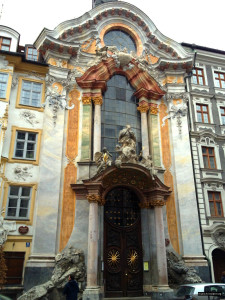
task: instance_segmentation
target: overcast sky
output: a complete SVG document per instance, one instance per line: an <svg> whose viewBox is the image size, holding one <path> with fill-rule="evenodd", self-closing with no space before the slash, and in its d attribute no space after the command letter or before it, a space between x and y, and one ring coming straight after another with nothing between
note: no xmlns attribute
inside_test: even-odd
<svg viewBox="0 0 225 300"><path fill-rule="evenodd" d="M129 0L128 2L139 7L142 11L146 13L160 31L166 36L178 42L194 43L199 45L222 50L225 50L224 20L225 0L190 0L186 1L176 0ZM34 42L44 27L49 29L53 29L60 23L64 21L79 17L92 8L92 0L65 0L61 1L43 0L33 1L35 0L0 0L0 10L3 3L3 9L1 17L0 24L5 25L14 29L19 32L21 36L20 41L21 45L34 43Z"/></svg>

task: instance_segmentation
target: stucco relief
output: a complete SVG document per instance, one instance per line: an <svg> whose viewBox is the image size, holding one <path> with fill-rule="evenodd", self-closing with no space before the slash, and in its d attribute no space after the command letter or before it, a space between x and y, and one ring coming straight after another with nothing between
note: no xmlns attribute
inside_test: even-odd
<svg viewBox="0 0 225 300"><path fill-rule="evenodd" d="M218 229L211 234L212 239L213 239L217 246L219 246L221 248L225 249L225 229L219 228L221 229Z"/></svg>
<svg viewBox="0 0 225 300"><path fill-rule="evenodd" d="M162 127L165 126L165 121L168 119L175 119L175 117L177 121L177 125L179 132L180 137L182 134L182 118L186 116L187 114L187 105L188 97L186 93L173 93L171 94L167 94L167 98L169 109L169 114L162 119ZM183 100L182 103L175 104L174 105L173 100L177 100L175 99L181 99Z"/></svg>
<svg viewBox="0 0 225 300"><path fill-rule="evenodd" d="M36 119L36 115L33 113L29 111L23 111L20 113L20 117L26 121L26 122L30 124L34 127L34 125L39 123L40 122Z"/></svg>
<svg viewBox="0 0 225 300"><path fill-rule="evenodd" d="M74 104L73 103L70 107L68 104L67 94L67 90L74 86L75 82L73 82L74 78L70 77L66 80L59 80L55 78L52 76L48 75L47 77L46 94L45 103L41 105L45 108L47 102L52 109L53 115L53 120L54 126L56 125L57 117L59 109L65 110L64 109L70 110L74 108ZM58 85L55 83L58 82L62 85L62 90L60 90Z"/></svg>
<svg viewBox="0 0 225 300"><path fill-rule="evenodd" d="M26 180L31 177L32 177L32 173L29 171L33 168L31 167L23 167L23 168L19 166L17 166L14 170L14 174L16 179L19 180L27 181Z"/></svg>
<svg viewBox="0 0 225 300"><path fill-rule="evenodd" d="M9 232L16 231L16 222L14 221L4 221L4 219L2 215L4 213L4 209L1 209L0 222L0 246L4 245L4 244L7 240L7 239Z"/></svg>
<svg viewBox="0 0 225 300"><path fill-rule="evenodd" d="M8 65L8 61L5 60L5 56L0 56L0 69L9 69Z"/></svg>

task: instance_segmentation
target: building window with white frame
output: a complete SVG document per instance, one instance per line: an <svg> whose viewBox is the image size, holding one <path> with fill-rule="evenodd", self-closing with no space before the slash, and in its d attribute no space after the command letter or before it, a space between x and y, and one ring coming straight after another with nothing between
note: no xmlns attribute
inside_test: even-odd
<svg viewBox="0 0 225 300"><path fill-rule="evenodd" d="M220 107L220 113L221 117L222 125L225 125L225 107Z"/></svg>
<svg viewBox="0 0 225 300"><path fill-rule="evenodd" d="M0 98L6 98L7 85L8 81L8 74L6 73L0 73Z"/></svg>
<svg viewBox="0 0 225 300"><path fill-rule="evenodd" d="M222 203L221 194L220 192L208 191L208 197L210 209L211 216L214 217L223 217L223 210Z"/></svg>
<svg viewBox="0 0 225 300"><path fill-rule="evenodd" d="M35 82L31 81L23 80L22 83L22 89L20 99L20 104L30 106L39 107L41 106L42 90L42 83Z"/></svg>
<svg viewBox="0 0 225 300"><path fill-rule="evenodd" d="M32 188L27 186L21 186L11 185L9 188L8 200L7 205L6 214L6 218L13 219L28 219L29 217L29 211L31 198L31 194Z"/></svg>
<svg viewBox="0 0 225 300"><path fill-rule="evenodd" d="M225 88L225 73L218 72L214 72L215 86L219 88Z"/></svg>
<svg viewBox="0 0 225 300"><path fill-rule="evenodd" d="M214 169L218 168L216 166L216 161L214 149L213 147L202 147L202 151L204 166L204 168Z"/></svg>
<svg viewBox="0 0 225 300"><path fill-rule="evenodd" d="M209 111L208 106L209 105L201 104L196 104L197 120L199 122L206 123L210 123Z"/></svg>
<svg viewBox="0 0 225 300"><path fill-rule="evenodd" d="M18 131L16 133L16 139L14 153L14 158L25 159L31 160L35 160L36 158L37 137L37 133L32 132Z"/></svg>
<svg viewBox="0 0 225 300"><path fill-rule="evenodd" d="M194 69L193 70L193 83L196 84L201 85L205 85L205 83L204 70L200 68L196 68Z"/></svg>

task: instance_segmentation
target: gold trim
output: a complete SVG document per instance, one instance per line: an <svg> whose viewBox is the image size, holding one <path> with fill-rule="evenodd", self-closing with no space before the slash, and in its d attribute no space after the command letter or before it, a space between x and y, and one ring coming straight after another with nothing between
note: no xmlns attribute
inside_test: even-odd
<svg viewBox="0 0 225 300"><path fill-rule="evenodd" d="M105 204L105 200L99 195L93 194L88 194L87 197L88 202L91 203L97 203L102 206Z"/></svg>
<svg viewBox="0 0 225 300"><path fill-rule="evenodd" d="M139 113L147 113L147 112L149 109L149 107L147 103L145 103L138 106L140 107L137 107L137 110L141 112Z"/></svg>
<svg viewBox="0 0 225 300"><path fill-rule="evenodd" d="M166 202L163 200L151 200L150 202L150 206L154 207L161 206L159 207L166 205Z"/></svg>
<svg viewBox="0 0 225 300"><path fill-rule="evenodd" d="M39 164L40 148L41 144L41 140L42 130L40 129L35 129L21 128L16 126L12 126L11 130L12 132L11 136L11 140L9 154L9 158L8 162L13 163L26 163L30 164L37 165ZM16 135L16 131L20 131L19 130L21 131L37 133L38 135L37 141L36 144L36 159L32 160L30 160L15 158L13 157L15 144Z"/></svg>
<svg viewBox="0 0 225 300"><path fill-rule="evenodd" d="M93 97L92 99L94 103L94 105L102 105L103 104L103 100L102 96L95 96L97 97Z"/></svg>
<svg viewBox="0 0 225 300"><path fill-rule="evenodd" d="M11 92L12 76L13 72L10 70L0 70L0 73L7 73L8 75L8 79L6 91L6 97L4 98L0 98L0 101L7 102L9 102L10 92Z"/></svg>
<svg viewBox="0 0 225 300"><path fill-rule="evenodd" d="M82 100L83 105L90 105L92 101L92 100L91 96L84 96L83 95Z"/></svg>
<svg viewBox="0 0 225 300"><path fill-rule="evenodd" d="M41 107L37 107L28 105L20 104L20 100L22 88L22 83L23 81L27 81L41 83L42 85L42 90L41 101L40 105L42 105L44 103L45 99L45 81L43 80L38 80L30 78L24 77L19 77L18 88L16 103L16 108L23 109L35 110L38 111L43 112L44 110L44 108L40 106Z"/></svg>
<svg viewBox="0 0 225 300"><path fill-rule="evenodd" d="M6 220L9 220L16 221L17 225L18 224L32 225L33 223L34 209L35 197L37 189L37 183L21 183L15 182L9 181L11 182L5 182L4 189L4 193L2 207L6 208L7 206L8 195L9 187L10 186L15 185L13 186L31 187L32 187L32 194L30 200L30 204L28 220L18 219L12 219L10 218ZM4 219L5 217L5 212L3 215Z"/></svg>
<svg viewBox="0 0 225 300"><path fill-rule="evenodd" d="M156 104L150 104L149 107L150 114L157 115L159 111L158 105Z"/></svg>

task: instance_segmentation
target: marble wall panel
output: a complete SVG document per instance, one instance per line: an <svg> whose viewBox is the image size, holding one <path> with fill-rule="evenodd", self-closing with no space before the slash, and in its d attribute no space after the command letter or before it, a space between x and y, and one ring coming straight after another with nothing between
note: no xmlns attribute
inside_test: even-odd
<svg viewBox="0 0 225 300"><path fill-rule="evenodd" d="M82 200L76 199L76 200L75 222L73 230L68 243L66 247L72 246L76 248L80 249L84 251L85 259L86 264L87 262L87 255L88 243L88 239L89 209L89 202L86 200Z"/></svg>
<svg viewBox="0 0 225 300"><path fill-rule="evenodd" d="M91 158L91 134L92 116L92 106L90 105L83 105L83 110L82 129L82 143L81 148L82 146L81 153L81 159L84 160L90 160Z"/></svg>
<svg viewBox="0 0 225 300"><path fill-rule="evenodd" d="M63 131L64 121L64 110L59 110L58 112L56 126L53 125L52 112L50 108L46 106L45 113L45 124L43 132L40 160L40 181L39 181L36 199L36 224L34 236L33 250L33 254L55 254L57 251L56 243L57 235L57 227L59 203L60 191L61 170L63 137L64 129Z"/></svg>
<svg viewBox="0 0 225 300"><path fill-rule="evenodd" d="M202 255L202 249L200 233L198 213L197 203L195 191L195 184L193 175L193 171L191 154L188 130L187 117L182 117L182 134L180 134L176 118L171 120L172 133L175 170L176 181L177 185L177 194L179 210L181 231L182 233L182 237L183 255Z"/></svg>

